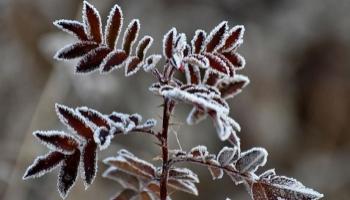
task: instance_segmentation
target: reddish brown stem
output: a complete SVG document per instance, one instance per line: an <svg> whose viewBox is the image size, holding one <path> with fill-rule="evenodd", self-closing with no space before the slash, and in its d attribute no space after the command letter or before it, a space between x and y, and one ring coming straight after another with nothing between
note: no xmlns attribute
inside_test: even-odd
<svg viewBox="0 0 350 200"><path fill-rule="evenodd" d="M162 131L161 135L162 149L162 161L163 159L162 168L162 174L160 178L160 196L161 200L166 200L167 196L167 188L168 174L169 164L168 166L169 161L168 154L169 156L168 147L168 134L170 118L175 105L173 101L169 99L165 98L164 101L163 118Z"/></svg>

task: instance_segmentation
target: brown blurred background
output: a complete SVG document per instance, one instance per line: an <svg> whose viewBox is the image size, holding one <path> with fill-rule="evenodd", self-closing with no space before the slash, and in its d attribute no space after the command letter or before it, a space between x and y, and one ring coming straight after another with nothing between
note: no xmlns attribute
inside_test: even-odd
<svg viewBox="0 0 350 200"><path fill-rule="evenodd" d="M246 68L242 73L250 77L251 83L238 97L230 101L232 108L231 114L242 126L241 136L243 149L258 146L266 147L269 152L269 161L265 169L275 167L278 173L294 177L326 195L324 199L350 200L350 136L349 132L350 114L350 0L264 0L143 0L89 1L100 10L104 22L111 6L116 2L123 8L125 19L140 18L142 25L142 34L149 34L155 38L155 44L150 51L160 52L162 35L173 26L190 37L198 27L208 31L223 20L228 20L230 25L244 24L246 28L245 43L239 50L247 60ZM72 37L57 30L52 24L53 20L63 18L81 20L81 0L0 0L0 113L0 199L13 200L36 199L60 199L56 188L56 171L36 180L22 181L21 178L26 168L37 155L44 154L47 150L30 134L35 130L65 129L55 115L53 103L57 102L72 106L85 105L109 114L112 110L141 114L146 118L159 116L161 100L148 93L147 88L152 82L152 76L141 73L126 80L121 71L102 76L97 73L86 76L76 76L73 72L74 62L58 62L51 59L57 49L73 41ZM175 121L182 125L176 127L182 147L188 149L197 144L207 145L210 151L217 152L223 144L219 141L209 120L193 127L183 124L190 107L182 106L177 109ZM177 194L174 199L225 199L244 200L249 198L243 187L235 187L228 178L213 182L205 168L194 167L200 174L199 197ZM114 155L119 148L130 148L137 156L142 156L150 160L159 153L152 140L143 136L118 137L109 150L99 153L100 159ZM98 176L95 183L85 192L80 180L67 199L107 199L120 189L119 185L99 177L106 167L100 162ZM172 148L176 148L177 144L172 136Z"/></svg>

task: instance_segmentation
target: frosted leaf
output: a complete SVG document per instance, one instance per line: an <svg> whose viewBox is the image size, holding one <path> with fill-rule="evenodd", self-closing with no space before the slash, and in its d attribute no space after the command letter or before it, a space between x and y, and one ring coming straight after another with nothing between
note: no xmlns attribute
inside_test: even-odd
<svg viewBox="0 0 350 200"><path fill-rule="evenodd" d="M43 156L40 156L34 160L34 161L27 169L23 177L24 180L31 178L38 178L50 172L59 166L59 165L62 161L64 159L65 155L59 152L51 152Z"/></svg>
<svg viewBox="0 0 350 200"><path fill-rule="evenodd" d="M131 115L130 114L129 118L132 122L133 121L136 126L140 124L139 123L142 121L142 116L139 114L136 113Z"/></svg>
<svg viewBox="0 0 350 200"><path fill-rule="evenodd" d="M226 103L218 101L210 97L210 94L206 95L202 94L192 94L187 91L182 91L181 89L177 88L172 88L167 86L163 86L162 88L161 86L160 92L163 96L176 100L195 105L200 107L206 110L213 110L220 113L228 113L229 109ZM220 104L223 103L225 104Z"/></svg>
<svg viewBox="0 0 350 200"><path fill-rule="evenodd" d="M94 130L96 127L90 123L85 120L79 113L75 112L75 110L66 106L58 104L55 105L56 110L56 114L57 114L61 122L67 126L67 128L68 128L81 138L88 139L93 139Z"/></svg>
<svg viewBox="0 0 350 200"><path fill-rule="evenodd" d="M254 172L256 171L258 167L263 166L266 164L268 154L266 150L263 148L259 148L255 147L243 153L242 153L236 164L236 167L239 172L243 173L250 172Z"/></svg>
<svg viewBox="0 0 350 200"><path fill-rule="evenodd" d="M96 110L86 107L80 107L76 108L77 113L78 112L89 121L99 127L106 127L108 130L110 127L111 123L109 119L107 117Z"/></svg>
<svg viewBox="0 0 350 200"><path fill-rule="evenodd" d="M86 31L88 34L89 38L98 43L101 43L102 41L102 25L100 16L98 12L95 7L86 1L84 1L83 14L83 20L85 25Z"/></svg>
<svg viewBox="0 0 350 200"><path fill-rule="evenodd" d="M223 52L225 53L220 54L224 57L233 65L235 70L240 70L244 68L246 64L246 62L244 58L240 54L232 52Z"/></svg>
<svg viewBox="0 0 350 200"><path fill-rule="evenodd" d="M202 30L196 30L195 32L195 36L193 38L191 42L192 48L192 53L197 54L201 53L205 48L205 46L206 32Z"/></svg>
<svg viewBox="0 0 350 200"><path fill-rule="evenodd" d="M270 179L274 176L276 175L275 169L270 169L266 171L259 176L260 179Z"/></svg>
<svg viewBox="0 0 350 200"><path fill-rule="evenodd" d="M220 164L221 166L225 166L232 163L234 160L234 158L236 154L237 150L236 148L235 148L226 147L222 148L218 154L217 159L217 160Z"/></svg>
<svg viewBox="0 0 350 200"><path fill-rule="evenodd" d="M135 74L142 66L141 60L136 56L133 56L131 57L126 61L125 76L130 76Z"/></svg>
<svg viewBox="0 0 350 200"><path fill-rule="evenodd" d="M66 157L62 163L58 178L58 182L57 184L60 195L63 199L66 198L66 197L70 190L74 185L76 181L77 176L80 162L80 151L75 151L75 153L71 155Z"/></svg>
<svg viewBox="0 0 350 200"><path fill-rule="evenodd" d="M186 121L189 125L193 125L198 123L206 118L207 114L204 111L200 110L199 109L194 107L189 114L186 120Z"/></svg>
<svg viewBox="0 0 350 200"><path fill-rule="evenodd" d="M148 50L152 44L153 42L153 38L149 36L144 36L139 42L137 47L136 50L136 54L139 59L143 61L144 60Z"/></svg>
<svg viewBox="0 0 350 200"><path fill-rule="evenodd" d="M187 193L192 194L197 196L198 195L198 191L194 183L190 181L182 180L173 179L169 178L168 182L168 186L176 190L182 191Z"/></svg>
<svg viewBox="0 0 350 200"><path fill-rule="evenodd" d="M169 177L171 178L183 180L187 180L195 183L199 183L199 179L197 174L196 174L192 171L186 168L173 168L169 170Z"/></svg>
<svg viewBox="0 0 350 200"><path fill-rule="evenodd" d="M191 46L188 44L186 44L184 49L183 52L184 57L188 56L191 52Z"/></svg>
<svg viewBox="0 0 350 200"><path fill-rule="evenodd" d="M323 194L321 194L315 191L300 184L296 185L290 185L287 181L287 185L285 182L279 183L271 183L267 181L260 181L252 184L251 188L251 192L254 199L255 200L264 200L277 199L300 200L315 200L319 199L323 197Z"/></svg>
<svg viewBox="0 0 350 200"><path fill-rule="evenodd" d="M236 131L240 131L240 127L239 124L225 114L223 114L217 113L213 118L214 124L216 128L217 133L219 137L222 141L228 140L232 134L236 134Z"/></svg>
<svg viewBox="0 0 350 200"><path fill-rule="evenodd" d="M180 35L179 33L174 44L175 52L179 52L183 53L184 49L185 50L187 43L186 39L186 35L184 33L180 33Z"/></svg>
<svg viewBox="0 0 350 200"><path fill-rule="evenodd" d="M185 66L185 70L186 80L188 84L200 84L201 80L201 76L200 71L197 65L193 65L189 64Z"/></svg>
<svg viewBox="0 0 350 200"><path fill-rule="evenodd" d="M114 49L118 40L119 35L123 24L123 16L122 9L116 4L111 10L108 16L106 28L105 26L105 41L109 48Z"/></svg>
<svg viewBox="0 0 350 200"><path fill-rule="evenodd" d="M86 36L84 24L81 23L77 21L72 20L68 20L60 19L62 20L57 20L53 22L54 25L60 29L70 34L75 36L79 39L83 41L89 40L87 34Z"/></svg>
<svg viewBox="0 0 350 200"><path fill-rule="evenodd" d="M154 119L150 119L146 120L143 124L136 127L136 128L144 130L148 130L154 127L155 125L156 127L157 121Z"/></svg>
<svg viewBox="0 0 350 200"><path fill-rule="evenodd" d="M155 54L153 55L151 55L146 58L144 62L143 67L144 71L148 72L154 69L160 60L161 59L161 55Z"/></svg>
<svg viewBox="0 0 350 200"><path fill-rule="evenodd" d="M234 77L235 75L235 67L226 57L219 53L213 53L213 55L214 55L222 60L226 65L228 69L229 75L228 73L229 77Z"/></svg>
<svg viewBox="0 0 350 200"><path fill-rule="evenodd" d="M131 131L135 128L135 123L133 121L129 120L126 121L124 132L125 130L125 134Z"/></svg>
<svg viewBox="0 0 350 200"><path fill-rule="evenodd" d="M204 54L209 61L209 65L212 71L212 72L216 73L220 75L224 75L225 76L230 74L230 72L229 68L225 62L219 57L213 54L209 53L206 53Z"/></svg>
<svg viewBox="0 0 350 200"><path fill-rule="evenodd" d="M124 158L136 168L143 172L152 177L155 177L156 173L156 171L155 167L151 164L134 156L128 155L124 155Z"/></svg>
<svg viewBox="0 0 350 200"><path fill-rule="evenodd" d="M167 32L164 36L163 41L163 55L164 55L166 59L170 59L173 55L173 51L174 47L175 38L177 34L176 28L173 28Z"/></svg>
<svg viewBox="0 0 350 200"><path fill-rule="evenodd" d="M157 82L158 83L154 83L148 88L149 90L150 91L155 94L158 95L160 95L160 91L159 91L162 85L161 84Z"/></svg>
<svg viewBox="0 0 350 200"><path fill-rule="evenodd" d="M147 179L153 178L148 175L147 175L129 163L124 157L119 155L120 156L115 157L111 157L107 158L103 161L104 163L112 166L115 167L124 172L137 177L141 177Z"/></svg>
<svg viewBox="0 0 350 200"><path fill-rule="evenodd" d="M113 121L114 122L113 125L116 129L121 131L125 133L126 133L131 130L131 129L135 127L135 125L134 123L130 123L129 115L121 113L113 112L110 116L109 114L109 119Z"/></svg>
<svg viewBox="0 0 350 200"><path fill-rule="evenodd" d="M111 51L108 47L102 46L91 51L84 56L78 63L76 67L76 72L79 73L86 73L91 72L99 68L104 59Z"/></svg>
<svg viewBox="0 0 350 200"><path fill-rule="evenodd" d="M58 60L72 59L77 58L83 56L92 50L98 47L99 46L97 43L89 41L82 41L84 42L73 43L75 44L70 44L66 46L61 49L55 54L54 58Z"/></svg>
<svg viewBox="0 0 350 200"><path fill-rule="evenodd" d="M238 148L238 152L240 149L240 139L237 135L236 131L232 131L232 133L228 139L227 140L230 144Z"/></svg>
<svg viewBox="0 0 350 200"><path fill-rule="evenodd" d="M109 117L112 121L116 123L120 123L125 124L127 119L129 118L129 115L127 114L115 112L113 112L113 113L109 115Z"/></svg>
<svg viewBox="0 0 350 200"><path fill-rule="evenodd" d="M203 80L203 83L207 84L205 85L213 86L217 83L220 78L219 74L214 72L210 69L206 70Z"/></svg>
<svg viewBox="0 0 350 200"><path fill-rule="evenodd" d="M227 174L230 178L235 184L236 185L238 185L244 183L244 179L240 176L234 173L231 173L227 172Z"/></svg>
<svg viewBox="0 0 350 200"><path fill-rule="evenodd" d="M217 84L217 88L218 88L221 94L221 97L225 99L232 98L241 92L243 88L247 86L248 85L250 81L249 81L248 77L241 75L236 74L233 78L229 78L220 80Z"/></svg>
<svg viewBox="0 0 350 200"><path fill-rule="evenodd" d="M177 69L178 69L182 70L183 68L183 62L182 64L183 58L183 52L175 52L171 58L170 60L170 64Z"/></svg>
<svg viewBox="0 0 350 200"><path fill-rule="evenodd" d="M138 36L140 28L140 23L138 19L135 19L131 21L124 33L123 42L122 47L124 51L125 51L127 55L130 55L133 46Z"/></svg>
<svg viewBox="0 0 350 200"><path fill-rule="evenodd" d="M105 149L110 145L111 141L112 137L113 139L113 134L110 133L113 133L114 129L111 129L111 131L104 127L100 127L98 128L97 128L94 134L94 140L99 146L100 150L104 150Z"/></svg>
<svg viewBox="0 0 350 200"><path fill-rule="evenodd" d="M209 61L205 56L197 54L193 54L193 55L188 56L183 59L183 62L196 66L200 67L200 68L204 69L208 68L209 64Z"/></svg>
<svg viewBox="0 0 350 200"><path fill-rule="evenodd" d="M245 30L244 26L242 25L237 25L230 29L228 36L223 47L222 48L223 51L229 52L236 48L239 43L243 42L243 37Z"/></svg>
<svg viewBox="0 0 350 200"><path fill-rule="evenodd" d="M174 149L176 150L171 150L170 153L172 153L174 158L180 157L184 157L188 154L184 151L179 149Z"/></svg>
<svg viewBox="0 0 350 200"><path fill-rule="evenodd" d="M76 139L69 135L63 132L57 131L36 131L32 134L35 136L46 146L50 149L54 151L57 151L64 154L71 154L77 149L79 145L78 141L76 141Z"/></svg>
<svg viewBox="0 0 350 200"><path fill-rule="evenodd" d="M109 53L103 60L99 68L101 73L107 73L112 71L112 70L121 68L125 62L127 60L128 56L125 52L125 51L117 49Z"/></svg>
<svg viewBox="0 0 350 200"><path fill-rule="evenodd" d="M204 159L209 153L206 146L200 145L198 146L197 146L191 149L190 152L189 152L192 157L196 158L200 158Z"/></svg>
<svg viewBox="0 0 350 200"><path fill-rule="evenodd" d="M211 52L215 51L223 46L227 36L227 32L228 28L227 21L223 21L212 30L212 31L208 36L206 40L206 52Z"/></svg>
<svg viewBox="0 0 350 200"><path fill-rule="evenodd" d="M89 185L91 185L96 175L97 171L97 144L93 141L90 140L85 144L83 149L82 152L82 179L84 180L85 188L87 189Z"/></svg>
<svg viewBox="0 0 350 200"><path fill-rule="evenodd" d="M137 195L137 192L131 189L126 189L120 192L111 199L114 200L129 200L133 198L133 197Z"/></svg>
<svg viewBox="0 0 350 200"><path fill-rule="evenodd" d="M222 169L215 167L208 167L208 169L213 179L213 180L220 179L222 178L224 173ZM219 162L215 160L208 160L207 162L211 164L211 165L220 166Z"/></svg>
<svg viewBox="0 0 350 200"><path fill-rule="evenodd" d="M104 160L105 163L113 166L127 173L138 176L146 178L154 178L156 174L156 170L154 166L151 164L145 161L138 158L126 150L120 150L117 157L108 158Z"/></svg>
<svg viewBox="0 0 350 200"><path fill-rule="evenodd" d="M113 167L110 167L104 172L102 176L118 182L123 188L129 188L137 191L140 187L140 180L134 176L131 175L127 173L121 171L117 168Z"/></svg>

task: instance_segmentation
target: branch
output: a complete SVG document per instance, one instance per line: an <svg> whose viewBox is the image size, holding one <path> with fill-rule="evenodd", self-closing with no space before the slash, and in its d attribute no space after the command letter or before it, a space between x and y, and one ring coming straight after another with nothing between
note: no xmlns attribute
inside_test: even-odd
<svg viewBox="0 0 350 200"><path fill-rule="evenodd" d="M179 157L169 160L168 165L170 167L175 164L183 162L193 163L199 165L207 167L221 169L225 171L227 173L229 173L239 177L243 179L249 183L254 182L253 177L246 175L248 174L243 174L238 171L232 167L228 166L222 166L217 164L205 162L204 160L199 160L194 158L186 157Z"/></svg>

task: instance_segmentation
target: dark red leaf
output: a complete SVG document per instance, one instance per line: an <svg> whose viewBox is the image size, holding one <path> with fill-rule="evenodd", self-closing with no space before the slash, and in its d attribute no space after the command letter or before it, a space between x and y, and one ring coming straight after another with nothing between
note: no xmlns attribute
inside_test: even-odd
<svg viewBox="0 0 350 200"><path fill-rule="evenodd" d="M145 56L147 52L147 51L152 44L153 42L153 38L149 36L144 36L140 41L136 49L136 56L139 57L140 60L144 60Z"/></svg>
<svg viewBox="0 0 350 200"><path fill-rule="evenodd" d="M204 49L205 42L206 36L206 32L202 30L197 30L195 33L195 35L192 41L191 40L192 48L192 53L197 54L201 53Z"/></svg>
<svg viewBox="0 0 350 200"><path fill-rule="evenodd" d="M85 32L84 25L81 23L77 21L69 20L58 20L54 22L54 25L59 28L75 36L79 39L83 41L89 40L88 39L88 37Z"/></svg>
<svg viewBox="0 0 350 200"><path fill-rule="evenodd" d="M83 174L83 178L87 186L91 184L93 181L96 175L97 165L97 144L93 141L89 140L84 147L82 153Z"/></svg>
<svg viewBox="0 0 350 200"><path fill-rule="evenodd" d="M132 47L136 40L137 39L140 28L140 25L139 20L135 19L131 21L124 33L123 44L122 46L124 51L125 51L127 55L130 55L132 50Z"/></svg>
<svg viewBox="0 0 350 200"><path fill-rule="evenodd" d="M63 123L66 125L80 136L85 139L93 139L93 129L86 120L82 118L82 116L77 113L71 108L58 104L56 104L56 110L57 114L61 121Z"/></svg>
<svg viewBox="0 0 350 200"><path fill-rule="evenodd" d="M78 148L79 144L76 140L76 139L68 135L63 132L53 131L46 132L42 131L37 131L33 133L33 134L47 146L51 149L55 151L58 151L62 153L71 153L75 151Z"/></svg>
<svg viewBox="0 0 350 200"><path fill-rule="evenodd" d="M229 35L225 42L224 46L222 48L223 50L227 50L229 51L236 47L238 42L243 38L244 30L244 26L239 25L234 27L229 31Z"/></svg>
<svg viewBox="0 0 350 200"><path fill-rule="evenodd" d="M213 73L211 70L207 70L204 78L203 82L208 85L213 86L217 83L219 79L219 75L217 73Z"/></svg>
<svg viewBox="0 0 350 200"><path fill-rule="evenodd" d="M91 39L96 42L99 43L103 42L102 41L102 26L100 16L98 12L94 7L94 6L89 3L86 1L84 1L83 16L83 18L87 32L90 38Z"/></svg>
<svg viewBox="0 0 350 200"><path fill-rule="evenodd" d="M91 51L83 57L77 65L76 68L76 72L79 73L85 73L93 71L97 69L99 69L98 68L104 59L111 51L112 50L107 47L99 47L92 51Z"/></svg>
<svg viewBox="0 0 350 200"><path fill-rule="evenodd" d="M82 116L86 118L86 119L94 124L99 127L106 127L108 130L110 127L110 122L108 118L96 110L90 108L84 107L80 107L76 109Z"/></svg>
<svg viewBox="0 0 350 200"><path fill-rule="evenodd" d="M73 44L67 46L58 51L55 56L55 59L72 59L80 57L86 54L99 46L97 43L89 41L83 41L85 42L80 42Z"/></svg>
<svg viewBox="0 0 350 200"><path fill-rule="evenodd" d="M104 72L109 72L114 69L117 69L123 66L124 62L127 60L128 56L125 52L126 51L120 50L115 50L107 55L103 61L101 65L101 70L104 74Z"/></svg>
<svg viewBox="0 0 350 200"><path fill-rule="evenodd" d="M58 189L60 194L62 198L65 198L69 192L69 191L74 184L76 180L78 172L80 160L80 151L76 151L74 154L66 156L62 164L61 170L60 171L58 181Z"/></svg>
<svg viewBox="0 0 350 200"><path fill-rule="evenodd" d="M133 114L129 116L129 119L134 122L134 123L136 126L139 125L140 121L141 123L142 117L138 114Z"/></svg>
<svg viewBox="0 0 350 200"><path fill-rule="evenodd" d="M140 66L141 61L138 57L134 56L132 57L130 57L126 64L125 72L125 76L130 76L136 73L142 66L141 64Z"/></svg>
<svg viewBox="0 0 350 200"><path fill-rule="evenodd" d="M108 17L107 24L105 30L105 41L109 48L114 49L118 39L121 29L123 22L123 14L121 8L116 4L111 10Z"/></svg>
<svg viewBox="0 0 350 200"><path fill-rule="evenodd" d="M215 55L210 53L206 53L205 55L208 60L209 60L209 64L213 72L225 75L229 75L230 71L229 72L229 67L227 65L220 57L216 56Z"/></svg>
<svg viewBox="0 0 350 200"><path fill-rule="evenodd" d="M234 77L235 73L235 67L226 57L221 54L217 53L214 53L214 55L218 57L225 63L228 68L229 72L229 76L232 77Z"/></svg>
<svg viewBox="0 0 350 200"><path fill-rule="evenodd" d="M50 152L50 153L44 156L41 156L36 159L31 166L29 166L23 177L23 179L26 179L40 177L51 171L57 167L61 162L64 159L65 155L59 152Z"/></svg>
<svg viewBox="0 0 350 200"><path fill-rule="evenodd" d="M206 52L212 52L222 47L223 43L225 39L228 26L226 21L223 22L218 25L218 26L214 28L212 32L208 35L206 43Z"/></svg>
<svg viewBox="0 0 350 200"><path fill-rule="evenodd" d="M175 28L172 28L169 32L164 35L163 44L163 53L166 58L169 59L172 57L173 53L175 38L177 32Z"/></svg>
<svg viewBox="0 0 350 200"><path fill-rule="evenodd" d="M221 54L234 66L234 68L238 70L243 69L245 65L245 61L243 57L236 53L230 52L225 52Z"/></svg>
<svg viewBox="0 0 350 200"><path fill-rule="evenodd" d="M188 64L185 69L186 79L188 84L200 84L201 80L201 76L200 71L198 66L193 66L195 65Z"/></svg>
<svg viewBox="0 0 350 200"><path fill-rule="evenodd" d="M219 90L221 94L221 97L225 99L234 97L236 95L241 92L243 88L247 86L249 82L249 80L247 77L239 75L237 75L233 78L227 79L226 80L224 79L218 82L217 87Z"/></svg>

